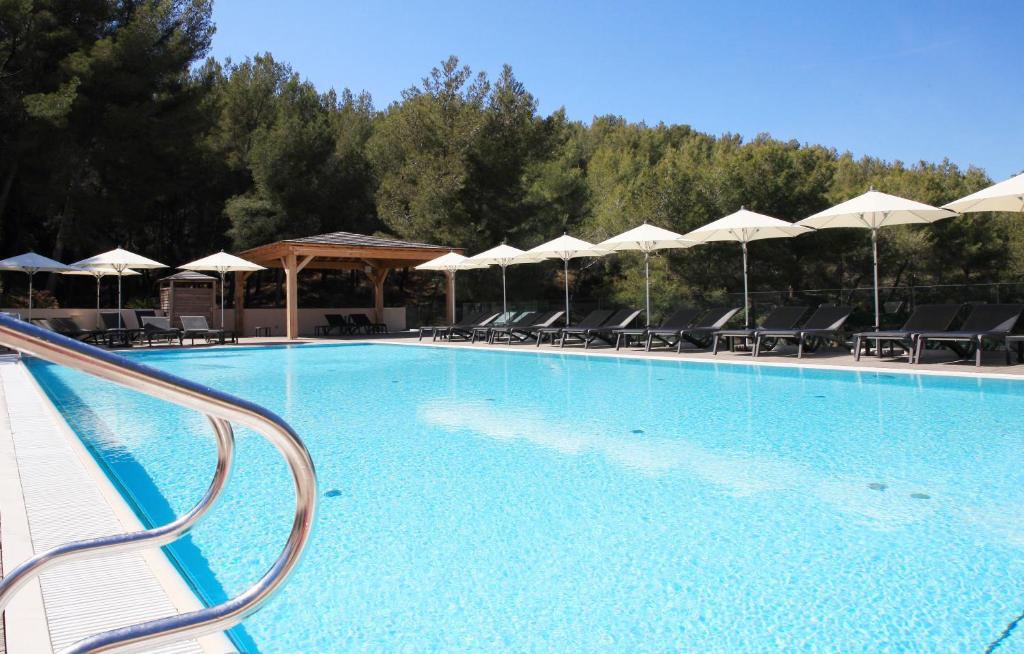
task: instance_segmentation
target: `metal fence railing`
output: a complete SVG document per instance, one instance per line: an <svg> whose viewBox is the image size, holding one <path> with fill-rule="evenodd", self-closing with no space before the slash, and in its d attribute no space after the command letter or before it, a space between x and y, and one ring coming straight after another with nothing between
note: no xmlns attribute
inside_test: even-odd
<svg viewBox="0 0 1024 654"><path fill-rule="evenodd" d="M883 327L901 324L917 304L934 303L1024 303L1024 282L1017 283L949 284L884 286L880 288ZM751 321L756 322L775 307L787 304L806 304L813 307L822 304L846 304L855 307L849 323L852 327L870 327L873 323L873 289L869 287L853 288L827 288L751 291L749 295L751 303ZM442 298L432 302L424 302L407 305L407 325L416 327L422 324L441 324L445 322L445 306ZM591 310L618 306L610 300L588 298L579 302L571 300L571 309L573 317L581 317ZM501 311L501 302L460 302L457 306L457 317L487 311ZM508 303L508 309L517 311L561 309L563 303L552 301L517 301ZM728 303L738 307L743 305L743 292L732 292L718 297L714 304ZM655 310L655 320L660 317Z"/></svg>
<svg viewBox="0 0 1024 654"><path fill-rule="evenodd" d="M940 303L972 304L977 303L1024 303L1024 283L990 283L986 284L948 284L885 286L880 287L882 326L888 327L900 325L917 304ZM855 307L849 325L860 327L870 327L874 320L873 287L861 287L857 288L837 288L755 291L750 293L752 323L777 306L788 304L843 304ZM728 293L728 300L738 306L743 306L743 293Z"/></svg>

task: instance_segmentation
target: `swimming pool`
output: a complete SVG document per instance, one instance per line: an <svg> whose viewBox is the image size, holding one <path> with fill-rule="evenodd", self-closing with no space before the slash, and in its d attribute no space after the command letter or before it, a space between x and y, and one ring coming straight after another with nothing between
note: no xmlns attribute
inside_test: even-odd
<svg viewBox="0 0 1024 654"><path fill-rule="evenodd" d="M304 438L318 467L321 497L316 533L303 562L281 594L233 634L242 648L256 652L765 652L776 651L883 652L1024 652L1024 636L1014 628L1024 609L1024 532L1019 509L1024 499L1024 382L1001 380L595 357L529 352L355 344L131 353L150 364L259 402L284 416ZM192 507L207 487L216 460L213 440L203 418L60 367L30 360L36 378L146 522L161 522ZM210 602L240 591L264 573L286 539L294 503L286 468L269 444L242 431L235 473L221 504L187 541L170 549L189 579Z"/></svg>

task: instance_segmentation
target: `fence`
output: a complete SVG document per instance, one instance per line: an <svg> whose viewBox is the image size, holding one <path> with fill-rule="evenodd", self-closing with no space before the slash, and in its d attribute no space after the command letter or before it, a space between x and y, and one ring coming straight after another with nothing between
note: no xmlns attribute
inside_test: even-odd
<svg viewBox="0 0 1024 654"><path fill-rule="evenodd" d="M951 284L884 286L879 289L883 327L899 326L916 305L932 303L1024 303L1024 283L992 283L988 284ZM810 306L821 304L842 304L855 307L849 325L857 327L868 327L874 323L874 303L872 287L851 288L800 289L789 291L758 291L750 293L752 323L775 307L786 304L806 304ZM728 301L739 307L743 304L743 293L728 293Z"/></svg>
<svg viewBox="0 0 1024 654"><path fill-rule="evenodd" d="M917 304L936 303L1024 303L1024 283L991 283L987 284L949 284L882 286L879 292L882 309L882 327L900 325ZM853 306L854 311L849 322L850 327L870 327L874 321L873 287L752 291L749 295L751 303L751 321L756 322L775 307L787 304L805 304L812 307L822 304L843 304ZM408 324L412 326L443 323L445 314L443 300L408 306ZM459 317L487 311L500 312L503 306L499 302L459 302L457 313ZM578 302L571 298L572 317L581 317L592 309L613 308L614 302L590 299ZM508 309L518 311L559 309L563 306L561 302L517 301L508 303ZM714 304L727 303L740 308L743 304L743 292L732 292L722 297Z"/></svg>

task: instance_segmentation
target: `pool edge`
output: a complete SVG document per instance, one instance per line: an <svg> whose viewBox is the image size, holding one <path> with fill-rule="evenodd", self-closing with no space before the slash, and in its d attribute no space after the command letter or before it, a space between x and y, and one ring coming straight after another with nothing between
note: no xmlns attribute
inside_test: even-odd
<svg viewBox="0 0 1024 654"><path fill-rule="evenodd" d="M127 531L138 531L146 528L139 519L135 512L89 451L81 439L70 426L23 361L19 360L16 365L28 380L32 391L42 402L50 422L68 444L122 527ZM204 608L204 604L192 589L162 548L144 548L135 551L141 556L171 603L180 614L194 611ZM193 639L202 650L210 654L222 654L226 652L237 652L237 647L223 631ZM17 650L8 647L9 654L18 654Z"/></svg>

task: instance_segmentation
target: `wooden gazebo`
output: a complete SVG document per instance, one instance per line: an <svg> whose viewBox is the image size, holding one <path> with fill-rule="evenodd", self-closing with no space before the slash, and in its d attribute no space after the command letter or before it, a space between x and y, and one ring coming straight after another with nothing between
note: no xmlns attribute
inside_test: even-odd
<svg viewBox="0 0 1024 654"><path fill-rule="evenodd" d="M383 321L384 297L384 282L390 270L411 267L436 258L450 251L462 253L461 249L438 245L411 242L345 232L336 232L321 235L278 241L238 253L240 257L266 267L284 269L286 277L287 338L298 338L298 273L307 268L322 270L363 270L373 285L376 320ZM250 273L236 273L234 302L236 331L242 334L244 326L244 282ZM453 280L449 273L446 288L447 295L453 291Z"/></svg>

